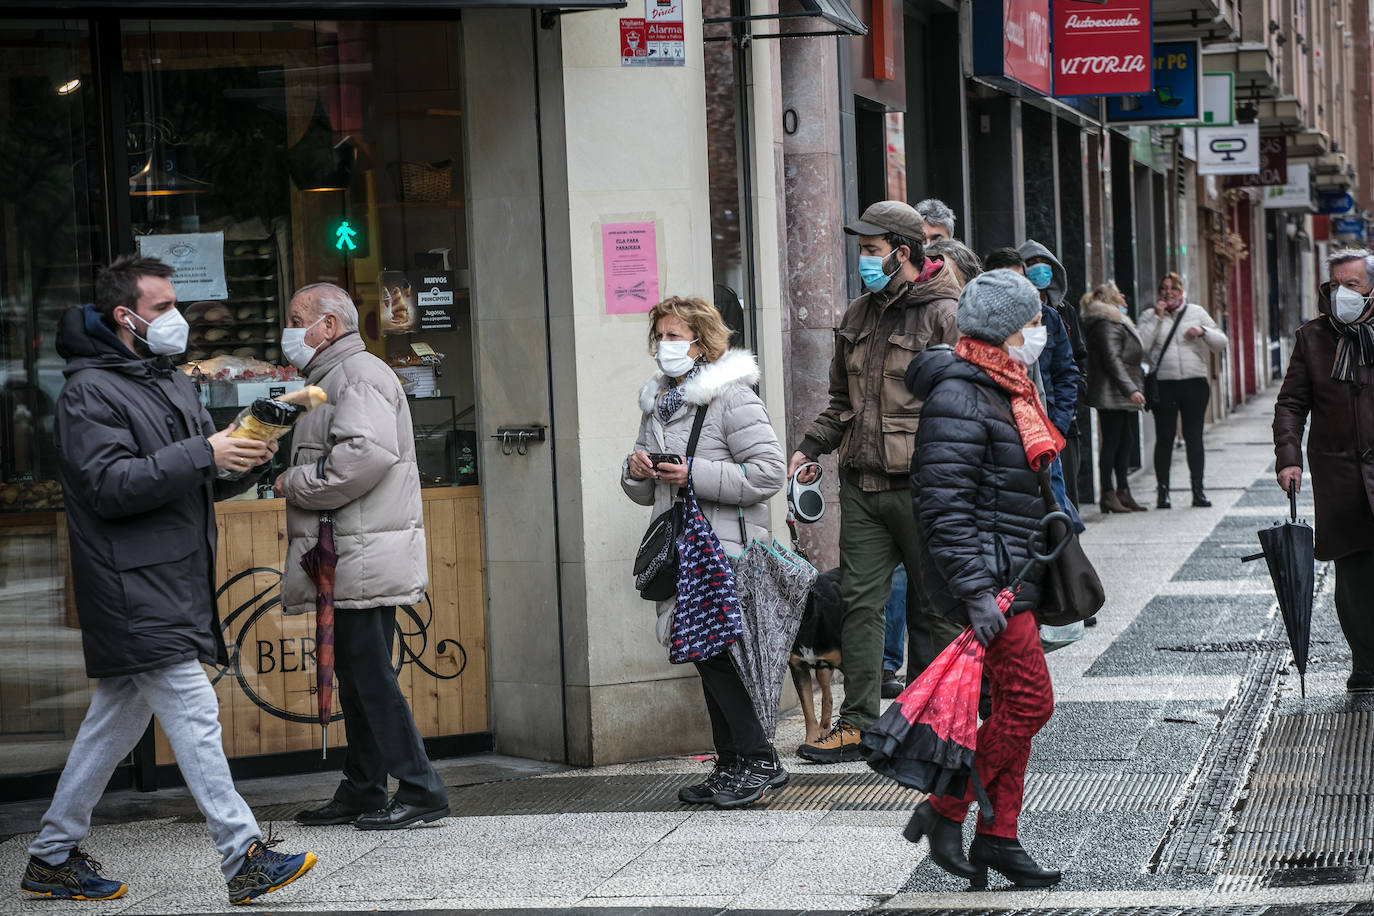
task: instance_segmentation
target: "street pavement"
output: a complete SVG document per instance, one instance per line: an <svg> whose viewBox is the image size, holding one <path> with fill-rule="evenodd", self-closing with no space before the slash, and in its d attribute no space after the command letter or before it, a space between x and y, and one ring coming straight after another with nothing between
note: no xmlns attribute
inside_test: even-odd
<svg viewBox="0 0 1374 916"><path fill-rule="evenodd" d="M280 912L439 911L615 912L826 911L1098 912L1374 916L1374 702L1346 696L1349 655L1335 621L1329 565L1320 563L1306 696L1302 696L1264 564L1238 560L1258 550L1255 532L1286 516L1286 499L1273 482L1272 396L1262 396L1207 433L1208 486L1214 508L1193 509L1186 489L1175 489L1173 510L1101 517L1088 509L1084 545L1103 577L1109 601L1084 639L1048 656L1057 699L1056 714L1034 743L1020 837L1037 860L1064 871L1064 882L1050 890L1013 890L995 874L990 891L973 892L926 860L926 844L909 845L899 833L919 795L876 777L861 763L816 767L791 755L803 734L798 713L782 720L778 737L793 783L751 810L728 812L682 806L675 792L710 766L703 758L674 758L583 770L486 755L440 763L455 815L427 828L390 833L294 826L289 816L332 793L333 779L315 775L245 781L239 786L264 822L273 821L284 850L313 849L321 860L310 875L265 899L262 907ZM12 876L13 897L0 896L3 913L50 913L69 906L90 914L224 912L228 907L210 842L184 789L152 794L109 793L87 847L131 892L112 903L65 904L21 899L16 888L43 803L0 805L0 871ZM1136 476L1136 498L1153 507L1153 473ZM1189 478L1179 449L1172 478L1182 487Z"/></svg>

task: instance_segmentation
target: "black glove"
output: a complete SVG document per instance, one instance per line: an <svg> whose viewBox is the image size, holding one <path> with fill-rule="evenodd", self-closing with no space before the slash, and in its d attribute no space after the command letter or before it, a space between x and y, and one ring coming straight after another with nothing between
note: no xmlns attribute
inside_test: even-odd
<svg viewBox="0 0 1374 916"><path fill-rule="evenodd" d="M1007 618L998 606L995 597L988 592L966 603L966 608L974 636L983 647L987 648L993 641L1007 626Z"/></svg>

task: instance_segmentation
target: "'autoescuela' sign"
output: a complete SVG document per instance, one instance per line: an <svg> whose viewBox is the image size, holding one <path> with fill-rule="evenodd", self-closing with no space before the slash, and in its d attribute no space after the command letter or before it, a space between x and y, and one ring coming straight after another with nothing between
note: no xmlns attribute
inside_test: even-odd
<svg viewBox="0 0 1374 916"><path fill-rule="evenodd" d="M1058 96L1144 94L1152 91L1152 12L1150 0L1053 0L1053 95Z"/></svg>

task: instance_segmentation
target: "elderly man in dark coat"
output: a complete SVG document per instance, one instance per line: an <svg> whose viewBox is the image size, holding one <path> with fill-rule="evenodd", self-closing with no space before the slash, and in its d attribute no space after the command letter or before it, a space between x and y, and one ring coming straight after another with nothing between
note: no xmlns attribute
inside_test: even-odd
<svg viewBox="0 0 1374 916"><path fill-rule="evenodd" d="M1301 442L1308 415L1312 422L1307 451L1316 510L1316 558L1335 562L1335 607L1352 655L1352 672L1346 683L1350 693L1374 693L1374 610L1369 603L1374 591L1374 312L1369 303L1374 284L1374 255L1363 249L1343 249L1328 258L1330 281L1320 288L1320 316L1301 326L1276 405L1273 425L1278 483L1283 488L1300 487L1303 474Z"/></svg>
<svg viewBox="0 0 1374 916"><path fill-rule="evenodd" d="M177 309L171 268L156 259L123 256L98 275L95 304L70 308L63 316L57 336L57 351L66 358L65 383L56 407L55 436L70 539L73 586L88 676L96 680L91 701L30 854L21 889L37 897L85 900L112 899L126 893L126 884L100 875L100 865L80 847L90 830L92 813L119 762L132 751L156 715L217 848L231 903L241 904L290 883L315 865L315 855L272 852L246 802L235 790L222 744L217 697L202 665L228 664L214 597L216 534L213 500L249 488L263 472L276 447L216 431L191 382L168 358L186 350L188 325Z"/></svg>

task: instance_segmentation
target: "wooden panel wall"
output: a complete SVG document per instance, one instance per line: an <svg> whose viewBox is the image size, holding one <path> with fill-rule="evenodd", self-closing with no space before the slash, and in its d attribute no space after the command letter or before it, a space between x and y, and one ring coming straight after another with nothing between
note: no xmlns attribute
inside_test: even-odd
<svg viewBox="0 0 1374 916"><path fill-rule="evenodd" d="M232 663L225 673L211 672L219 696L225 749L230 757L319 749L320 731L316 718L314 651L315 615L284 616L280 604L280 575L286 552L285 508L279 500L221 502L217 508L219 539L217 579L222 590L219 606ZM433 488L423 491L430 583L427 602L398 612L398 636L395 657L401 668L398 678L423 738L479 732L489 729L480 487ZM328 731L331 750L347 743L342 720L337 718ZM170 763L174 759L164 734L157 729L157 762ZM340 715L336 690L334 716Z"/></svg>

